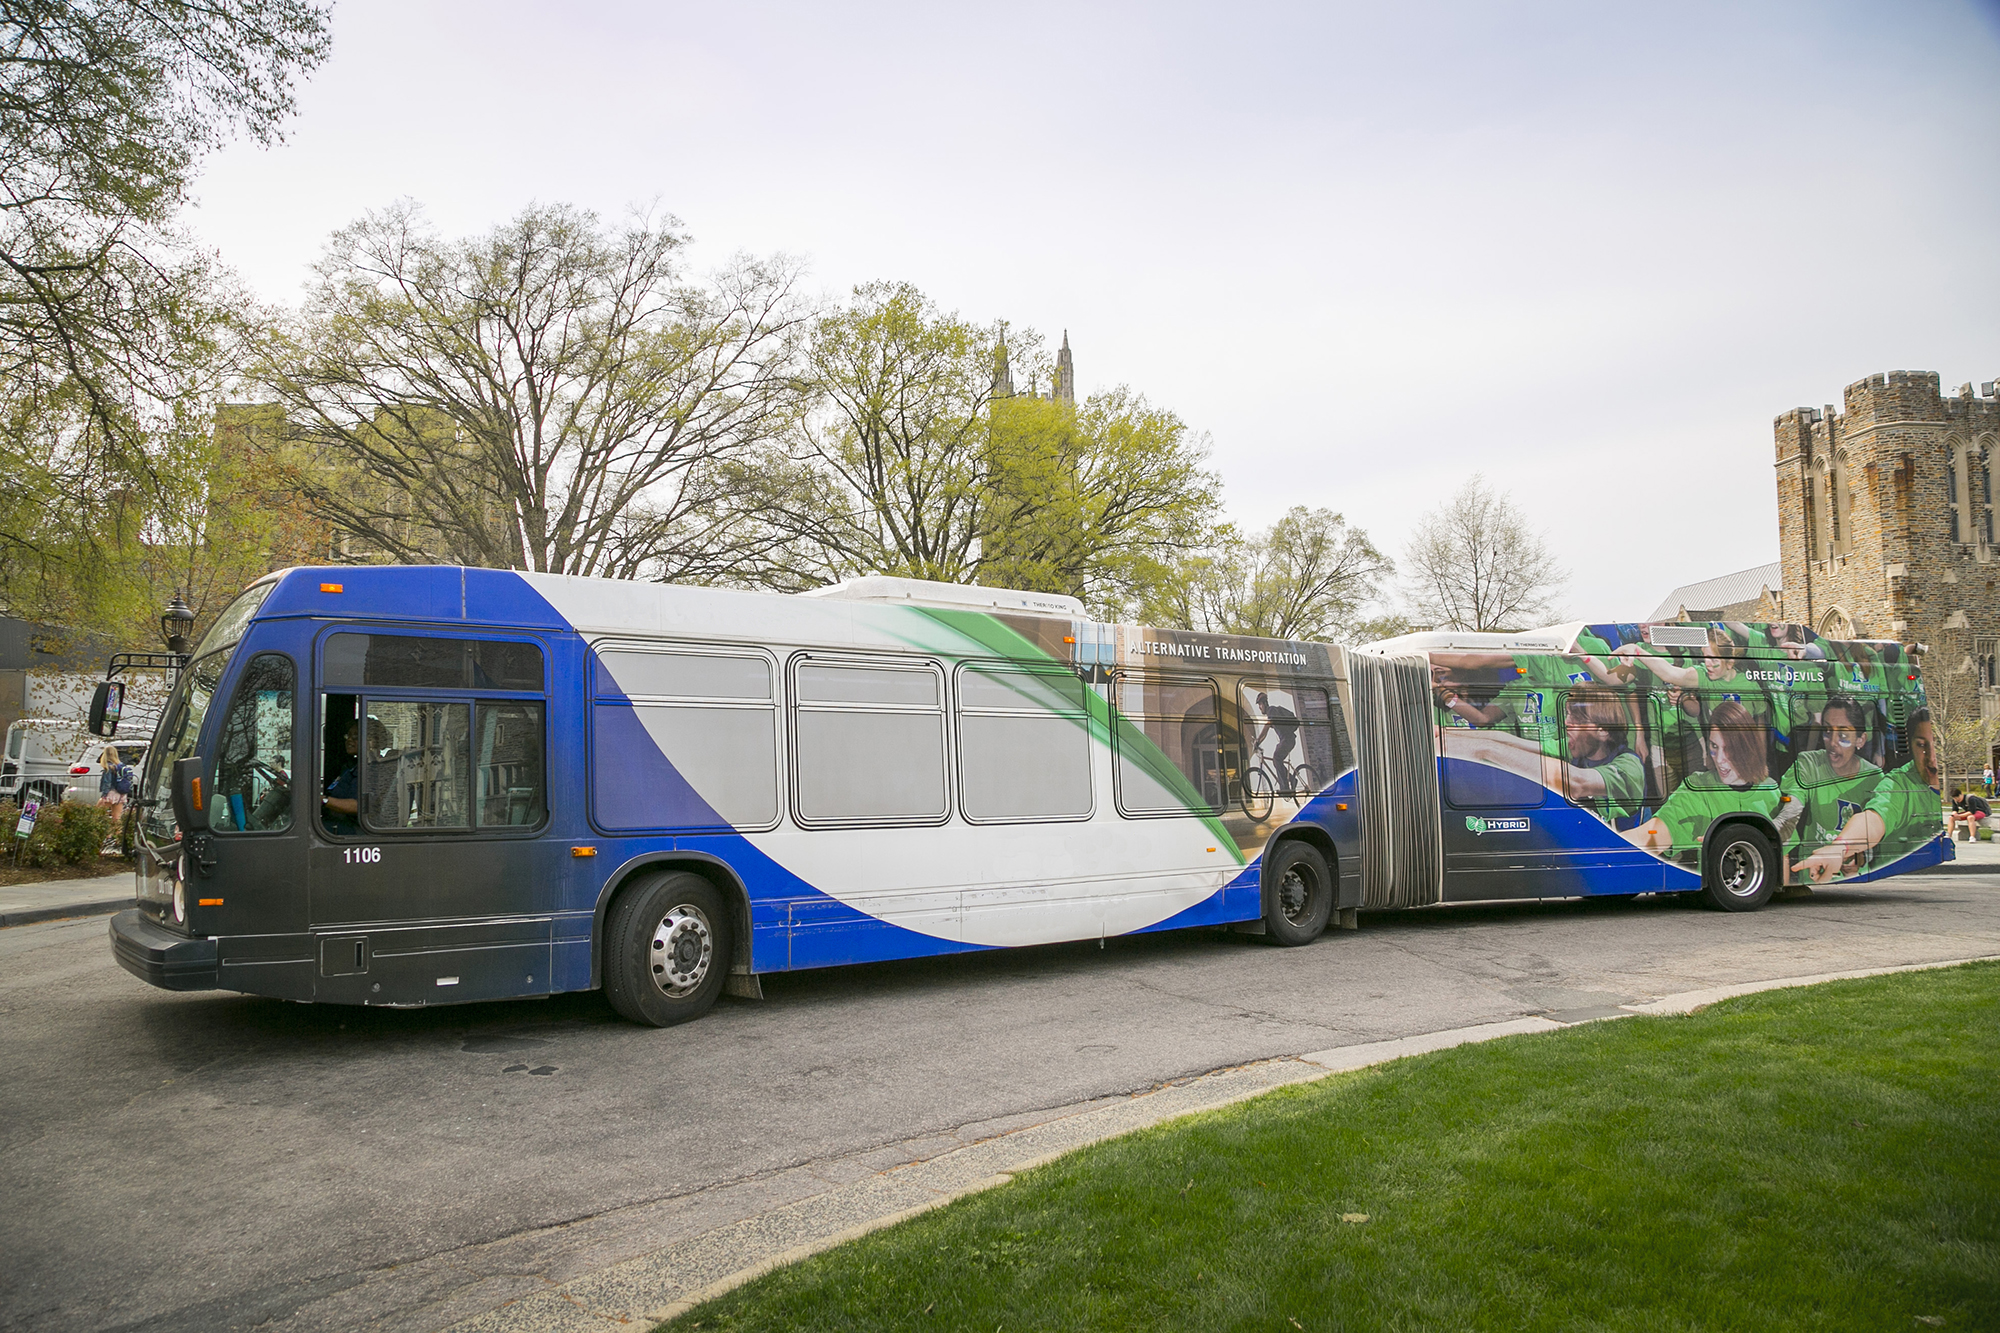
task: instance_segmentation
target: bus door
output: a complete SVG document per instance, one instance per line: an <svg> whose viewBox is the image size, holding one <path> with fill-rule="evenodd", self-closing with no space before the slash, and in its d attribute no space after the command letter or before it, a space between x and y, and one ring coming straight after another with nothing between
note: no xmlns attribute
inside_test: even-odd
<svg viewBox="0 0 2000 1333"><path fill-rule="evenodd" d="M210 865L195 867L197 885L205 886L196 903L213 900L226 933L220 936L219 958L223 988L279 998L310 1000L313 995L313 969L306 957L307 906L302 875L307 838L302 821L305 794L294 776L302 771L298 751L297 662L284 652L257 650L258 642L269 638L254 632L239 653L249 653L231 691L214 746L209 837L204 841Z"/></svg>
<svg viewBox="0 0 2000 1333"><path fill-rule="evenodd" d="M1445 761L1440 764L1444 810L1445 898L1459 901L1556 895L1562 891L1550 886L1549 874L1565 867L1569 841L1561 827L1568 813L1538 777L1543 733L1554 736L1560 728L1561 694L1555 690L1507 686L1480 701L1481 711L1495 718L1491 730L1523 757L1511 764L1451 758L1454 747L1447 744Z"/></svg>
<svg viewBox="0 0 2000 1333"><path fill-rule="evenodd" d="M334 630L322 637L315 716L318 805L309 871L311 924L317 951L316 998L346 1002L407 1005L551 992L551 920L567 868L554 841L540 836L549 821L546 763L547 672L545 647L528 636L479 638L356 629Z"/></svg>
<svg viewBox="0 0 2000 1333"><path fill-rule="evenodd" d="M1584 684L1565 695L1562 736L1564 794L1568 799L1559 833L1563 846L1558 865L1563 895L1629 894L1658 891L1665 885L1665 864L1624 836L1650 819L1662 800L1662 749L1658 742L1659 719L1648 693L1631 687Z"/></svg>

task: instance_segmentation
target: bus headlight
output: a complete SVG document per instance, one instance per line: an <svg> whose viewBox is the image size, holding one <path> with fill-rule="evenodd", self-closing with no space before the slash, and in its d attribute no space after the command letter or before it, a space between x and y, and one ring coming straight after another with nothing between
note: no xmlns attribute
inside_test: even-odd
<svg viewBox="0 0 2000 1333"><path fill-rule="evenodd" d="M177 923L184 923L186 919L186 894L185 881L177 880L174 885L173 896L173 908L174 918Z"/></svg>

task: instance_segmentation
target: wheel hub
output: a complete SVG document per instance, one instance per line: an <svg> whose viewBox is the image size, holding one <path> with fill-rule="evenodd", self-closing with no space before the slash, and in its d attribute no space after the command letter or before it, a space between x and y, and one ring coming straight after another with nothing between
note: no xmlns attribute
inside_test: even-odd
<svg viewBox="0 0 2000 1333"><path fill-rule="evenodd" d="M1304 876L1295 868L1287 871L1281 880L1278 889L1280 907L1286 918L1294 924L1300 924L1305 919L1310 895L1310 888Z"/></svg>
<svg viewBox="0 0 2000 1333"><path fill-rule="evenodd" d="M1763 881L1763 860L1751 849L1740 842L1729 847L1723 855L1719 878L1724 891L1736 897L1750 897L1758 891Z"/></svg>
<svg viewBox="0 0 2000 1333"><path fill-rule="evenodd" d="M649 970L654 985L668 998L682 998L696 991L705 980L713 964L714 934L706 915L693 904L680 904L670 909L656 926L651 943Z"/></svg>

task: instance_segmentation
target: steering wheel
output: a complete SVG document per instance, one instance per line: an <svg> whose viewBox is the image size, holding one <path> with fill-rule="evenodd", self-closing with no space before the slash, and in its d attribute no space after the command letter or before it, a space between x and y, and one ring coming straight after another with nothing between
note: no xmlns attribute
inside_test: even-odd
<svg viewBox="0 0 2000 1333"><path fill-rule="evenodd" d="M290 779L286 773L260 760L250 760L247 765L248 771L263 778L274 787L289 787Z"/></svg>

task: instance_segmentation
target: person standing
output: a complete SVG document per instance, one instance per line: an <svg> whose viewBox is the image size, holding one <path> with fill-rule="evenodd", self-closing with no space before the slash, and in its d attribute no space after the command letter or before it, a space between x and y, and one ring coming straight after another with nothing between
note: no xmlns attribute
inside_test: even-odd
<svg viewBox="0 0 2000 1333"><path fill-rule="evenodd" d="M106 746L99 758L100 773L98 806L109 813L115 826L122 817L132 789L132 771L130 765L124 763L122 757L116 747Z"/></svg>

